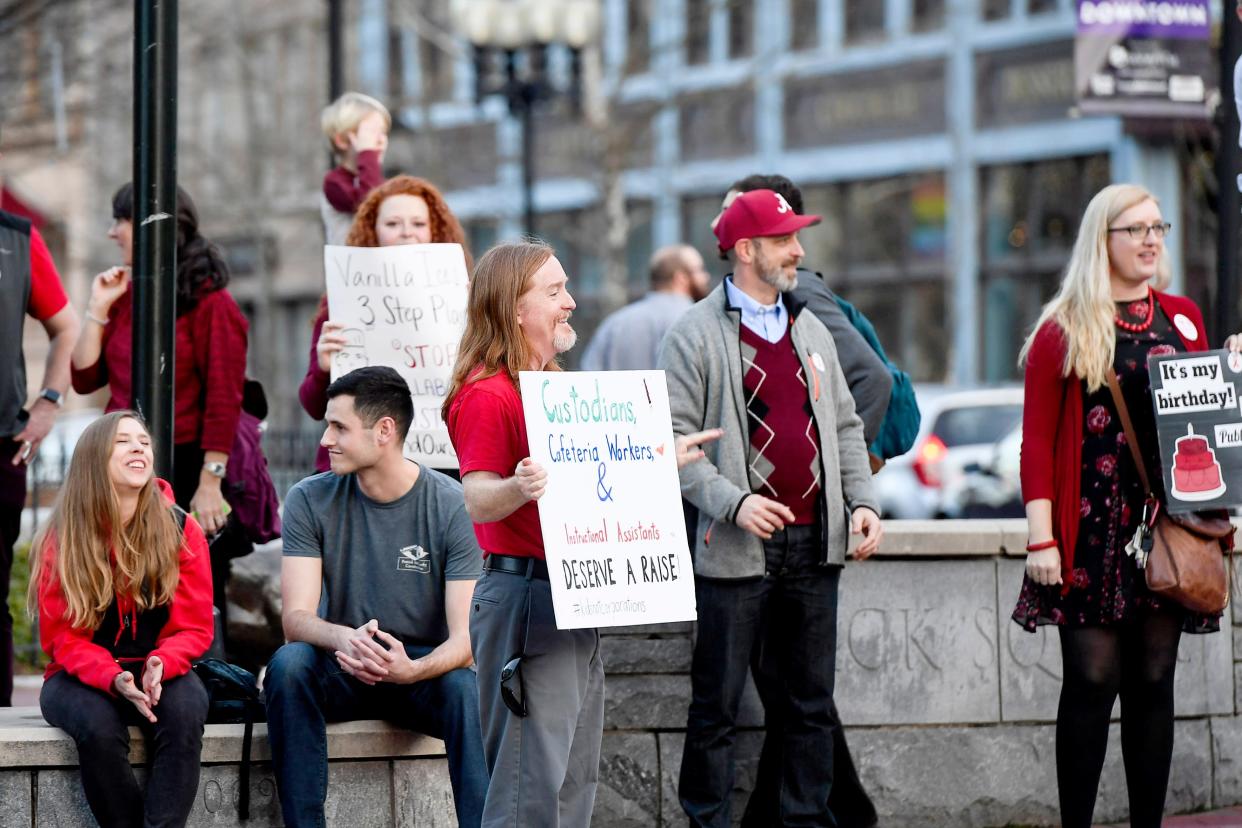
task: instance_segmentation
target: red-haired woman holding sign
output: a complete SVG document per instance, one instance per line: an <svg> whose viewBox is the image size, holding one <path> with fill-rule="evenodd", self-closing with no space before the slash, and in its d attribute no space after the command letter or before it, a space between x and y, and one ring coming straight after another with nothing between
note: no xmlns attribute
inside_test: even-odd
<svg viewBox="0 0 1242 828"><path fill-rule="evenodd" d="M455 243L462 246L469 273L473 264L464 231L437 188L425 179L403 175L392 178L373 190L359 207L345 242L347 246L364 247L435 243ZM329 321L326 292L321 298L315 318L307 372L299 390L299 399L305 411L316 421L324 418L333 356L350 344L342 324ZM326 449L320 446L316 459L316 471L327 471L329 467Z"/></svg>

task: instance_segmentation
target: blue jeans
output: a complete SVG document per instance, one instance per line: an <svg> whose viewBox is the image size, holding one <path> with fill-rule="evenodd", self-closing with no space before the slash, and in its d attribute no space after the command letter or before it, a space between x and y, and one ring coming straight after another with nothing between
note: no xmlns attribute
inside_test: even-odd
<svg viewBox="0 0 1242 828"><path fill-rule="evenodd" d="M269 664L264 682L270 744L284 820L288 827L325 826L324 806L328 776L326 722L365 719L383 719L445 741L458 824L464 828L479 826L488 783L479 719L478 695L473 671L463 668L411 685L378 684L370 687L344 672L330 653L300 641L281 646ZM427 655L433 648L409 645L405 649L412 659Z"/></svg>
<svg viewBox="0 0 1242 828"><path fill-rule="evenodd" d="M753 672L765 712L765 739L755 788L744 820L745 824L832 827L838 825L827 805L833 780L834 732L841 730L832 695L834 689L837 598L841 567L820 565L824 551L817 526L790 526L764 543L767 573L761 578L724 580L696 577L698 624L692 666L692 694L679 787L679 798L692 826L730 827L737 714L748 668Z"/></svg>

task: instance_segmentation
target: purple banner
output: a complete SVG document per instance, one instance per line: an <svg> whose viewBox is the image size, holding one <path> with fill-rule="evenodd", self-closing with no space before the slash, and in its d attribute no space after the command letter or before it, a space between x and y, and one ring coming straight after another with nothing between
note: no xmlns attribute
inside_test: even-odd
<svg viewBox="0 0 1242 828"><path fill-rule="evenodd" d="M1079 35L1108 35L1145 38L1203 40L1209 38L1211 18L1208 0L1077 0L1077 30Z"/></svg>

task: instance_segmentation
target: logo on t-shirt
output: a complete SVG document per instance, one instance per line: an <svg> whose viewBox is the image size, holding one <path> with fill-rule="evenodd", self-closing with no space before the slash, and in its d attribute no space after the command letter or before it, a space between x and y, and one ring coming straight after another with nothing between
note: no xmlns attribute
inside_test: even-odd
<svg viewBox="0 0 1242 828"><path fill-rule="evenodd" d="M421 545L416 544L400 548L397 561L397 567L399 571L410 571L424 573L430 573L430 561L429 554Z"/></svg>

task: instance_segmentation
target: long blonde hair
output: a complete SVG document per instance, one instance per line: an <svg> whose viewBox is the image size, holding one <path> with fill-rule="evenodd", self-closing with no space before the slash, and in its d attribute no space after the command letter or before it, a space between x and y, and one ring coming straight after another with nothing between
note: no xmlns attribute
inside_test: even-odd
<svg viewBox="0 0 1242 828"><path fill-rule="evenodd" d="M460 343L451 384L442 409L442 416L447 421L453 400L470 379L483 379L504 371L516 386L519 371L530 369L535 353L518 323L517 310L519 299L529 288L535 272L554 256L553 247L541 242L501 243L485 253L476 266L469 287L467 325ZM544 366L544 370L560 370L555 360ZM472 376L480 365L483 370Z"/></svg>
<svg viewBox="0 0 1242 828"><path fill-rule="evenodd" d="M139 492L137 509L128 524L122 524L119 501L108 470L119 422L127 417L146 427L138 413L125 410L103 415L86 428L76 446L49 521L33 542L28 607L33 614L36 610L38 589L45 579L56 577L66 600L68 620L73 628L96 629L115 596L130 598L140 611L171 603L179 580L179 556L183 533L153 476Z"/></svg>
<svg viewBox="0 0 1242 828"><path fill-rule="evenodd" d="M1065 377L1075 375L1087 382L1088 391L1095 391L1106 383L1107 370L1113 363L1115 352L1115 309L1110 289L1110 263L1108 251L1108 229L1120 214L1147 200L1159 202L1149 190L1135 184L1115 184L1104 188L1092 198L1084 213L1070 259L1057 294L1045 305L1035 326L1020 352L1019 363L1025 364L1037 332L1046 322L1053 321L1062 329L1066 344L1066 354L1062 372ZM1166 287L1170 278L1167 252L1162 248L1153 285L1157 290Z"/></svg>

